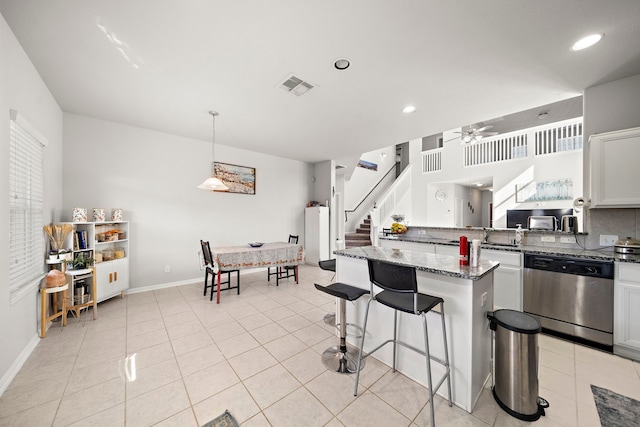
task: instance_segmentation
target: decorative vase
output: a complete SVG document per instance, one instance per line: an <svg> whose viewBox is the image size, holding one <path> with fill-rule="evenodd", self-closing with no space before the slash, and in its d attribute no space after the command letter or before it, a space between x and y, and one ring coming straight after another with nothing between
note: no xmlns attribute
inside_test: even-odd
<svg viewBox="0 0 640 427"><path fill-rule="evenodd" d="M111 220L114 221L122 221L123 214L123 210L120 208L112 208L111 213Z"/></svg>
<svg viewBox="0 0 640 427"><path fill-rule="evenodd" d="M77 208L73 208L73 213L72 220L75 222L87 222L87 209L85 208L79 208L75 207Z"/></svg>
<svg viewBox="0 0 640 427"><path fill-rule="evenodd" d="M93 211L93 221L98 222L104 222L105 220L105 209L103 208L94 208Z"/></svg>

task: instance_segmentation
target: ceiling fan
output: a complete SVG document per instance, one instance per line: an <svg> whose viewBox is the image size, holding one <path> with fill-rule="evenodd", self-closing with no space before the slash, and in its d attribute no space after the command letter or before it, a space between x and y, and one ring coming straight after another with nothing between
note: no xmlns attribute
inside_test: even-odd
<svg viewBox="0 0 640 427"><path fill-rule="evenodd" d="M456 131L453 133L459 133L463 142L467 143L480 141L483 137L488 136L493 136L498 134L498 132L487 132L487 130L492 128L492 125L486 125L480 128L476 128L471 125L466 129L461 129L461 131Z"/></svg>

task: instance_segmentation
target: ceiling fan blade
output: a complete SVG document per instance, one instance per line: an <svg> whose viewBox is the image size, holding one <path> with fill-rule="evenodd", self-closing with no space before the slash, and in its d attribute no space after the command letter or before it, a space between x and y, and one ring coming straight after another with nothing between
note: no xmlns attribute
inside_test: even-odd
<svg viewBox="0 0 640 427"><path fill-rule="evenodd" d="M484 131L493 127L492 125L487 125L478 129L475 129L473 130L476 134Z"/></svg>
<svg viewBox="0 0 640 427"><path fill-rule="evenodd" d="M475 135L489 136L493 136L498 134L500 132L476 132Z"/></svg>

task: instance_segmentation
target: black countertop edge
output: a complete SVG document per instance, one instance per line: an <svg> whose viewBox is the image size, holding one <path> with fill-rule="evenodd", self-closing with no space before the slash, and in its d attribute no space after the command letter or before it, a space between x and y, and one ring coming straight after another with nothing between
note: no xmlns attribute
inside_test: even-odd
<svg viewBox="0 0 640 427"><path fill-rule="evenodd" d="M499 262L488 260L481 260L480 265L474 268L467 266L460 266L458 258L452 256L431 254L417 251L407 250L399 250L370 246L358 247L335 251L335 255L359 259L369 259L382 261L414 267L418 270L441 275L475 281L479 280L499 266Z"/></svg>
<svg viewBox="0 0 640 427"><path fill-rule="evenodd" d="M629 263L640 263L640 255L622 254L616 253L610 250L591 250L570 248L554 247L547 247L527 245L516 246L511 244L490 243L481 245L482 249L510 252L514 252L563 256L569 256L579 258L601 260ZM459 245L457 241L450 239L443 239L413 236L399 236L381 236L380 239L386 240L408 242L454 246Z"/></svg>

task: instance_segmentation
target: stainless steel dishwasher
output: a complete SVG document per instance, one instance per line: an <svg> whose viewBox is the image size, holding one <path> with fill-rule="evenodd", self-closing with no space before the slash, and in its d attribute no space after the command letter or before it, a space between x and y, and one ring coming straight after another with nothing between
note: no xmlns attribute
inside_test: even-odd
<svg viewBox="0 0 640 427"><path fill-rule="evenodd" d="M560 334L589 345L611 351L613 343L613 310L614 284L613 277L614 271L613 262L560 256L552 256L524 253L523 303L524 311L539 320L544 331Z"/></svg>

